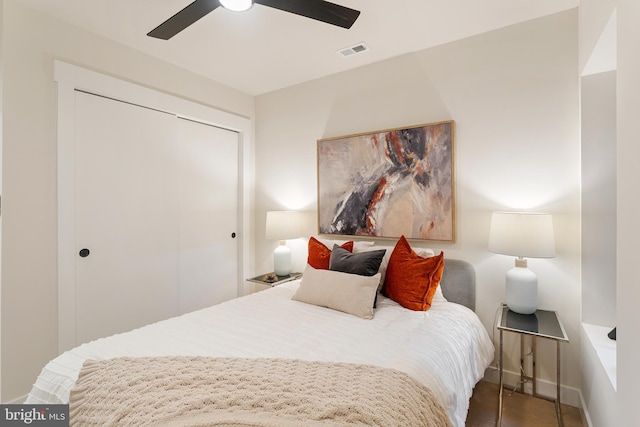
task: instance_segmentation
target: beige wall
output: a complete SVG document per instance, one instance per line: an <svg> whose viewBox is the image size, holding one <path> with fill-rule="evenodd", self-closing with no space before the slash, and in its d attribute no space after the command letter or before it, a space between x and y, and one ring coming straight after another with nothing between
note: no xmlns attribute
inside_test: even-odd
<svg viewBox="0 0 640 427"><path fill-rule="evenodd" d="M618 381L619 425L624 427L638 425L638 395L640 395L640 352L640 312L637 307L640 301L637 266L638 242L640 238L640 226L637 219L640 208L640 194L637 186L640 181L640 169L637 164L640 157L640 129L638 125L638 113L640 109L640 54L638 48L640 37L640 3L636 0L617 0L618 29L618 104L617 108L618 124L618 279L617 296L618 338L618 358L617 363Z"/></svg>
<svg viewBox="0 0 640 427"><path fill-rule="evenodd" d="M579 70L582 71L589 60L598 40L616 5L617 0L580 0L578 11L579 11Z"/></svg>
<svg viewBox="0 0 640 427"><path fill-rule="evenodd" d="M1 347L2 401L10 401L27 393L43 365L57 354L57 256L56 130L55 86L53 82L53 59L59 59L205 104L252 119L254 114L254 98L184 70L34 12L14 0L5 0L2 21L4 66L2 107L4 123L2 138L3 161L2 166L2 266Z"/></svg>
<svg viewBox="0 0 640 427"><path fill-rule="evenodd" d="M640 171L637 165L640 154L640 132L637 125L637 115L640 110L640 85L637 78L640 73L640 55L637 48L640 37L640 3L636 0L580 0L580 29L579 38L581 57L581 68L586 63L598 37L615 8L617 19L617 107L617 267L616 306L617 341L617 363L616 367L617 389L613 407L604 407L608 401L588 401L589 408L595 415L606 414L608 419L594 421L594 427L613 425L624 427L637 426L637 397L640 392L640 365L640 344L637 338L640 333L640 315L638 309L640 294L636 271L637 243L640 238L640 228L637 221L637 213L640 208L640 199L636 184L640 181ZM586 357L581 368L586 377L597 368L598 359ZM583 389L585 397L595 391L606 388L607 384L593 384L595 390Z"/></svg>
<svg viewBox="0 0 640 427"><path fill-rule="evenodd" d="M260 273L270 270L275 242L264 240L264 219L266 211L274 209L316 209L316 139L451 119L456 121L455 155L457 206L457 242L453 244L424 244L444 251L446 256L467 259L476 266L478 281L478 313L488 330L492 331L495 312L504 297L504 275L513 264L513 258L487 252L488 229L491 211L502 209L526 209L552 212L556 231L557 257L549 260L529 259L529 267L539 275L539 307L558 311L571 340L563 349L563 385L573 388L572 399L577 399L575 389L580 387L579 357L580 323L580 157L579 136L577 12L573 10L498 30L260 96L256 99L256 265ZM544 340L539 340L539 373L543 379L555 382L555 346ZM299 269L304 267L304 240L292 242L295 251L294 264ZM510 338L507 348L508 368L515 371L516 342Z"/></svg>
<svg viewBox="0 0 640 427"><path fill-rule="evenodd" d="M581 216L582 304L581 319L585 323L613 328L616 322L616 180L617 169L616 148L616 71L611 71L581 77L581 159L582 191Z"/></svg>

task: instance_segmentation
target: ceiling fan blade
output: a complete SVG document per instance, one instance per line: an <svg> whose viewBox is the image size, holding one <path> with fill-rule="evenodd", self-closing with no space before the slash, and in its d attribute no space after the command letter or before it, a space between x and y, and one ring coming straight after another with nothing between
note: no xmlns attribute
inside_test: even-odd
<svg viewBox="0 0 640 427"><path fill-rule="evenodd" d="M309 18L345 28L350 29L360 14L360 11L352 9L323 0L254 0L255 3L267 6L292 13Z"/></svg>
<svg viewBox="0 0 640 427"><path fill-rule="evenodd" d="M167 40L183 30L220 6L219 0L196 0L151 31L147 35L151 37Z"/></svg>

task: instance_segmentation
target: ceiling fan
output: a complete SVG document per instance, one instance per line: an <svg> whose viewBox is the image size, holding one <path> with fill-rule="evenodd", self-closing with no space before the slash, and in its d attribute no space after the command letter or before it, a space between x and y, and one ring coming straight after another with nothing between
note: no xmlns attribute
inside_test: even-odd
<svg viewBox="0 0 640 427"><path fill-rule="evenodd" d="M360 11L352 9L323 0L195 0L190 4L147 34L151 37L167 40L174 36L220 6L237 11L243 11L249 9L254 3L274 8L348 29L352 26L360 14Z"/></svg>

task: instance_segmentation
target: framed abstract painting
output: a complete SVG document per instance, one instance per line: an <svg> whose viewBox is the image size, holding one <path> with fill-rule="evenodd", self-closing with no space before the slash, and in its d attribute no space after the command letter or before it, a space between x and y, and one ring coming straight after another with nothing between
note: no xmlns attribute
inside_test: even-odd
<svg viewBox="0 0 640 427"><path fill-rule="evenodd" d="M318 182L318 214L319 234L328 235L361 236L384 238L397 238L403 235L409 239L416 239L455 242L454 139L454 121L445 121L404 128L398 128L333 138L317 140Z"/></svg>

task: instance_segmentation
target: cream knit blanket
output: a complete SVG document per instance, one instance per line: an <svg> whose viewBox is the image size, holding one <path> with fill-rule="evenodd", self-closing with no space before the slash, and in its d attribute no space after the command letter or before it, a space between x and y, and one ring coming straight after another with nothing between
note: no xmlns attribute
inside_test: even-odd
<svg viewBox="0 0 640 427"><path fill-rule="evenodd" d="M191 357L144 357L140 358L118 358L100 361L86 360L70 397L70 420L72 426L266 426L288 427L292 426L452 426L445 411L429 390L402 372L365 365L294 360Z"/></svg>

